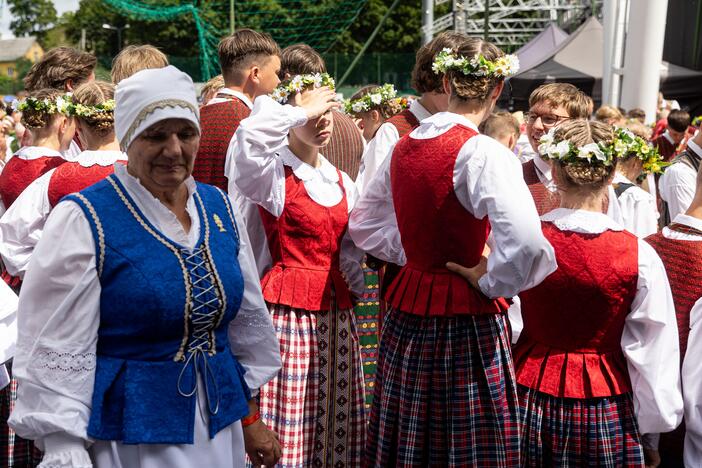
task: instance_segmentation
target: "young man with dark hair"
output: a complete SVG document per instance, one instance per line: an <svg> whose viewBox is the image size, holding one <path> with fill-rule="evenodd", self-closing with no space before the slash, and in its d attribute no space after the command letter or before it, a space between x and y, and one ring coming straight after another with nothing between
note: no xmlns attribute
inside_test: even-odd
<svg viewBox="0 0 702 468"><path fill-rule="evenodd" d="M279 83L278 74L280 67L280 49L270 35L247 29L241 29L221 40L218 48L219 58L225 85L215 96L224 100L202 108L200 113L201 127L201 138L193 172L193 176L197 181L214 185L225 191L232 185L234 165L230 163L232 155L227 153L240 121L249 116L255 98L260 95L269 94Z"/></svg>
<svg viewBox="0 0 702 468"><path fill-rule="evenodd" d="M539 139L551 129L562 122L574 119L587 119L591 111L591 99L571 83L551 83L540 86L530 94L529 104L530 108L526 115L527 135L533 150L537 155L531 160L522 165L524 178L534 199L539 215L544 214L559 206L560 202L549 164L538 156Z"/></svg>
<svg viewBox="0 0 702 468"><path fill-rule="evenodd" d="M691 118L688 112L680 110L673 110L668 114L667 121L667 129L663 134L655 138L652 142L653 146L657 148L665 161L670 161L679 151L679 149L685 137L686 132L691 122Z"/></svg>

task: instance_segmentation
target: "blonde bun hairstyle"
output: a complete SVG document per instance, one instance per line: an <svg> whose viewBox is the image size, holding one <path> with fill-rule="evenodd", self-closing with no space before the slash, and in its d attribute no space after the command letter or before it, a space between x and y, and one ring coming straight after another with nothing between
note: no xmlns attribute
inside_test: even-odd
<svg viewBox="0 0 702 468"><path fill-rule="evenodd" d="M612 144L615 137L614 129L611 125L601 122L578 119L564 122L554 130L554 141L561 141L566 140L575 146L580 147L592 143L602 143L606 145ZM603 188L609 181L615 169L615 164L608 165L600 164L586 160L574 162L566 162L559 160L554 160L554 168L562 172L567 182L570 186L595 190Z"/></svg>
<svg viewBox="0 0 702 468"><path fill-rule="evenodd" d="M92 81L79 86L75 91L72 98L73 104L80 104L87 107L96 106L110 100L114 99L114 85L104 81ZM114 111L108 111L106 112L96 112L89 116L77 116L80 122L91 131L101 136L103 136L114 130Z"/></svg>
<svg viewBox="0 0 702 468"><path fill-rule="evenodd" d="M493 76L487 76L465 75L461 71L452 69L447 71L445 75L448 79L451 89L451 95L459 98L463 100L470 100L485 101L498 84L503 81L503 77ZM474 57L479 54L489 61L494 61L505 55L503 51L493 44L478 38L466 36L453 50L456 55L466 57Z"/></svg>

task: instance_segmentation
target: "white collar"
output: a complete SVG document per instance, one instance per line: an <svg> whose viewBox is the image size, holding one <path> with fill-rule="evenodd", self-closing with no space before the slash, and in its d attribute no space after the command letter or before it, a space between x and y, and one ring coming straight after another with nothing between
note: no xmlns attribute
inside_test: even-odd
<svg viewBox="0 0 702 468"><path fill-rule="evenodd" d="M57 157L65 159L63 155L58 151L48 148L44 147L30 146L26 146L19 149L15 155L21 159L27 160L31 160L38 159L42 157Z"/></svg>
<svg viewBox="0 0 702 468"><path fill-rule="evenodd" d="M588 234L599 234L607 230L618 231L622 231L624 228L605 214L596 212L563 208L556 208L556 209L541 216L541 220L553 223L559 229L563 231L571 231Z"/></svg>
<svg viewBox="0 0 702 468"><path fill-rule="evenodd" d="M282 160L283 164L290 167L295 175L297 177L303 181L307 181L315 178L318 174L331 183L339 182L339 174L336 168L319 153L320 167L316 168L302 161L290 151L289 147L285 146L280 150L279 154Z"/></svg>
<svg viewBox="0 0 702 468"><path fill-rule="evenodd" d="M249 109L253 109L253 104L251 100L245 95L239 91L224 87L220 89L217 94L224 94L234 96L241 100Z"/></svg>
<svg viewBox="0 0 702 468"><path fill-rule="evenodd" d="M668 130L667 130L661 135L673 145L675 145L675 143L671 135L670 135Z"/></svg>
<svg viewBox="0 0 702 468"><path fill-rule="evenodd" d="M455 113L446 111L444 112L439 112L430 116L422 121L422 125L429 125L440 128L445 127L451 127L458 124L463 125L479 132L477 125L465 117Z"/></svg>
<svg viewBox="0 0 702 468"><path fill-rule="evenodd" d="M673 223L675 223L683 225L702 231L702 220L698 218L694 217L681 213L674 218Z"/></svg>
<svg viewBox="0 0 702 468"><path fill-rule="evenodd" d="M415 117L419 122L431 116L432 115L419 101L419 99L412 99L409 104L409 110Z"/></svg>
<svg viewBox="0 0 702 468"><path fill-rule="evenodd" d="M636 185L620 172L616 171L612 181L613 184L617 183L621 184L622 183Z"/></svg>
<svg viewBox="0 0 702 468"><path fill-rule="evenodd" d="M104 167L111 166L118 161L127 161L127 155L121 151L117 150L85 150L77 156L77 162L83 167L90 167L96 165L102 166Z"/></svg>
<svg viewBox="0 0 702 468"><path fill-rule="evenodd" d="M534 163L541 173L547 180L548 183L552 183L553 179L551 172L551 167L549 163L542 159L538 153L533 157Z"/></svg>
<svg viewBox="0 0 702 468"><path fill-rule="evenodd" d="M688 148L697 155L697 156L702 157L702 147L701 147L695 142L691 139L687 141L687 144Z"/></svg>

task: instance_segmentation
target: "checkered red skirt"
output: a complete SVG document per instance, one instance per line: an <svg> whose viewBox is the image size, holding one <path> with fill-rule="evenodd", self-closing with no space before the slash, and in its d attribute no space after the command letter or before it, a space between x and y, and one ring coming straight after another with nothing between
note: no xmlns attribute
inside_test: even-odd
<svg viewBox="0 0 702 468"><path fill-rule="evenodd" d="M280 305L270 305L273 323L281 345L282 369L278 376L260 389L260 409L262 418L269 428L279 434L282 452L278 467L360 467L365 434L366 420L364 404L364 383L359 342L353 310L336 310L333 299L330 310L312 312Z"/></svg>
<svg viewBox="0 0 702 468"><path fill-rule="evenodd" d="M518 389L522 414L522 465L530 467L535 466L582 467L644 467L643 451L635 415L631 393L605 398L577 399L556 397L519 385Z"/></svg>
<svg viewBox="0 0 702 468"><path fill-rule="evenodd" d="M377 376L365 455L365 465L377 467L410 466L495 467L516 467L519 463L519 430L517 394L505 316L499 315L486 315L447 317L428 317L409 314L392 309L386 317L382 333Z"/></svg>
<svg viewBox="0 0 702 468"><path fill-rule="evenodd" d="M7 420L14 407L17 396L17 381L13 378L10 383L0 391L0 467L7 468L35 468L41 461L42 455L31 440L27 440L20 437L7 425Z"/></svg>

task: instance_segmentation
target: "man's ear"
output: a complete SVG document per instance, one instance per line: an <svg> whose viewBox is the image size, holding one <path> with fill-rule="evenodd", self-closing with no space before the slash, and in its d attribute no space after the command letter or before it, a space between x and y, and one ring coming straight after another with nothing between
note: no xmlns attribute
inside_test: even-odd
<svg viewBox="0 0 702 468"><path fill-rule="evenodd" d="M260 69L257 65L253 65L249 70L249 79L253 82L257 84L260 82Z"/></svg>
<svg viewBox="0 0 702 468"><path fill-rule="evenodd" d="M374 123L376 123L380 121L381 120L381 116L380 112L376 109L372 109L374 110L371 110L371 118Z"/></svg>

